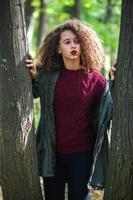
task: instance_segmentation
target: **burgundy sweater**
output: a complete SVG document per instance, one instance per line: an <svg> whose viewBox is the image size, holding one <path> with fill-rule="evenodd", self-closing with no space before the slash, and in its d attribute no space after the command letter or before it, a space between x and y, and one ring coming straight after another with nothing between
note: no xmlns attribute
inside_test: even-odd
<svg viewBox="0 0 133 200"><path fill-rule="evenodd" d="M101 73L95 70L89 74L86 74L83 69L75 70L71 70L65 69L59 78L57 82L55 90L54 105L54 109L56 124L56 151L62 153L88 152L93 149L95 140L96 138L96 134L93 129L92 124L92 116L95 108L100 102L101 96L104 89L106 83L105 79Z"/></svg>

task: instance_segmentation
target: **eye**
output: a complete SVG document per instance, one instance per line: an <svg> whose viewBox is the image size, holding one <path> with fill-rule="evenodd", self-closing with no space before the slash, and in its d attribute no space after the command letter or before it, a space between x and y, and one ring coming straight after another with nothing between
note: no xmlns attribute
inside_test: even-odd
<svg viewBox="0 0 133 200"><path fill-rule="evenodd" d="M70 44L70 41L65 41L65 44Z"/></svg>
<svg viewBox="0 0 133 200"><path fill-rule="evenodd" d="M75 39L74 43L77 44L79 44L79 40L77 39Z"/></svg>

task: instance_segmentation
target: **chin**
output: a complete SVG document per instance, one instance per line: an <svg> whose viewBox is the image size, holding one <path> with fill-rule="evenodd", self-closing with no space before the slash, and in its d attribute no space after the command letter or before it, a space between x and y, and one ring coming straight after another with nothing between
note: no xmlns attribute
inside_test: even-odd
<svg viewBox="0 0 133 200"><path fill-rule="evenodd" d="M71 56L70 59L75 60L75 59L79 59L79 56L75 55L73 56Z"/></svg>

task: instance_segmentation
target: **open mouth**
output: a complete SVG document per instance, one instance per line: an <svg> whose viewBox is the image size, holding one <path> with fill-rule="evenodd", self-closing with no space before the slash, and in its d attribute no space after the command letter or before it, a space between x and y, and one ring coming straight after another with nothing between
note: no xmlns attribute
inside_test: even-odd
<svg viewBox="0 0 133 200"><path fill-rule="evenodd" d="M72 51L71 52L72 55L76 55L77 53L78 52L74 50Z"/></svg>

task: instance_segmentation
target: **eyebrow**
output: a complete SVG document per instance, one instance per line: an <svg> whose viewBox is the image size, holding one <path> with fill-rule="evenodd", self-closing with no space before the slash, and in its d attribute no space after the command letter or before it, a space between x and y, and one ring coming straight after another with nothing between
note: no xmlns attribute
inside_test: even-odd
<svg viewBox="0 0 133 200"><path fill-rule="evenodd" d="M69 38L67 38L63 40L63 42L68 40L72 40Z"/></svg>
<svg viewBox="0 0 133 200"><path fill-rule="evenodd" d="M62 41L64 42L70 40L71 40L71 38L67 38ZM76 37L72 39L74 39L74 40L78 38Z"/></svg>

